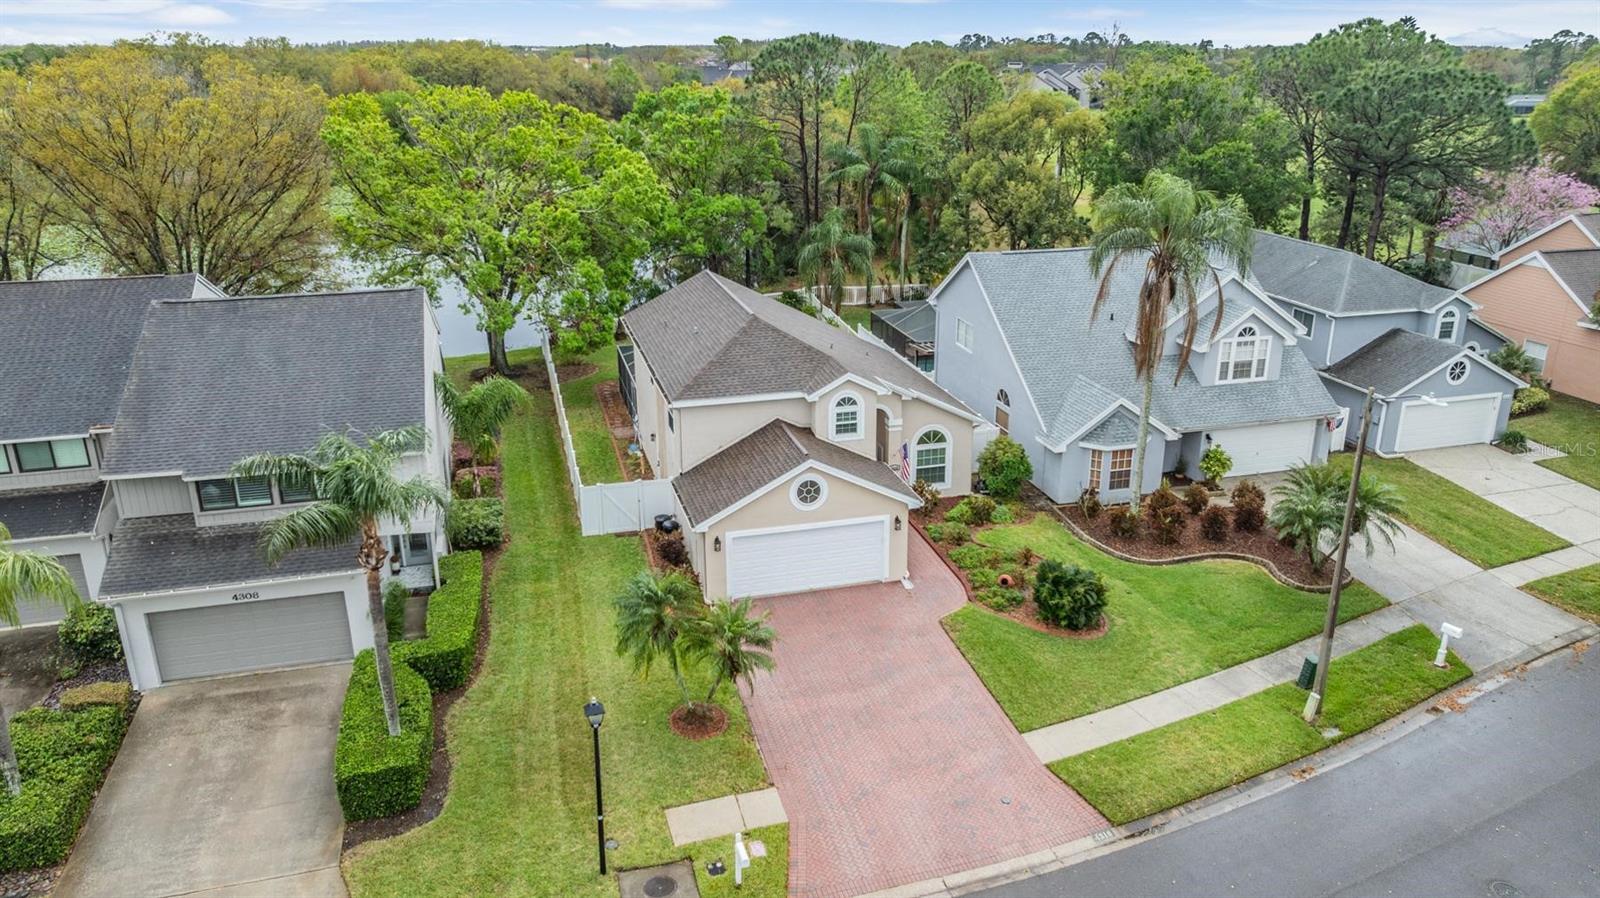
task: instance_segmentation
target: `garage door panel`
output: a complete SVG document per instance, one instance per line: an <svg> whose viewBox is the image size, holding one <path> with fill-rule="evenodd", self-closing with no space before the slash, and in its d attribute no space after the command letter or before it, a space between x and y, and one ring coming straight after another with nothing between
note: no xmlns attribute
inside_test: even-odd
<svg viewBox="0 0 1600 898"><path fill-rule="evenodd" d="M736 598L797 592L883 580L887 574L887 519L870 519L797 530L732 532L727 537L727 582L729 595Z"/></svg>
<svg viewBox="0 0 1600 898"><path fill-rule="evenodd" d="M27 626L60 622L65 616L67 611L58 603L53 601L24 598L17 602L18 626ZM90 598L84 569L80 554L55 556L71 576L80 597L86 601Z"/></svg>
<svg viewBox="0 0 1600 898"><path fill-rule="evenodd" d="M354 654L343 593L330 593L269 600L223 604L153 613L146 615L162 681L350 659Z"/></svg>
<svg viewBox="0 0 1600 898"><path fill-rule="evenodd" d="M1287 470L1297 464L1309 462L1312 458L1316 421L1294 421L1210 432L1214 443L1221 446L1229 455L1233 463L1229 474L1239 476Z"/></svg>
<svg viewBox="0 0 1600 898"><path fill-rule="evenodd" d="M1396 450L1402 452L1486 442L1493 437L1493 428L1498 416L1498 398L1493 396L1471 399L1448 399L1443 406L1421 403L1407 403L1403 409L1395 442Z"/></svg>

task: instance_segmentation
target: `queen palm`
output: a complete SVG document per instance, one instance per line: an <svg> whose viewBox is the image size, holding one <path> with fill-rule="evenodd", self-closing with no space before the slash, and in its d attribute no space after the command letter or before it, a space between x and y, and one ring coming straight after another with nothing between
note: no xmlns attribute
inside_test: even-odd
<svg viewBox="0 0 1600 898"><path fill-rule="evenodd" d="M40 553L15 549L5 524L0 524L0 623L14 627L20 623L19 603L25 599L50 601L68 610L81 600L71 575L56 558ZM9 732L9 716L4 707L0 705L0 767L7 791L13 796L20 794L21 783L19 767Z"/></svg>
<svg viewBox="0 0 1600 898"><path fill-rule="evenodd" d="M1221 201L1211 192L1197 189L1180 177L1152 170L1141 184L1119 184L1109 190L1095 205L1090 268L1100 280L1093 305L1092 317L1097 317L1110 292L1115 277L1124 266L1138 266L1142 272L1134 321L1133 367L1142 389L1137 440L1133 462L1131 511L1137 513L1141 504L1144 463L1155 374L1163 359L1163 326L1175 308L1188 312L1174 372L1176 385L1187 363L1198 328L1198 307L1203 280L1213 282L1218 297L1212 337L1222 325L1222 281L1212 263L1230 266L1243 275L1247 271L1252 240L1252 222L1241 199L1237 195Z"/></svg>
<svg viewBox="0 0 1600 898"><path fill-rule="evenodd" d="M852 271L863 272L870 293L873 250L873 244L869 236L850 231L844 219L842 210L836 207L828 212L806 232L796 258L798 271L812 283L823 289L825 299L834 312L838 313L847 275Z"/></svg>
<svg viewBox="0 0 1600 898"><path fill-rule="evenodd" d="M827 182L851 185L857 192L857 232L871 234L873 195L881 188L890 193L898 193L919 173L914 157L915 147L911 141L902 137L885 139L877 127L871 124L862 124L858 130L856 143L838 143L829 148L829 157L834 169L828 174Z"/></svg>
<svg viewBox="0 0 1600 898"><path fill-rule="evenodd" d="M643 571L630 580L613 602L616 611L617 653L630 658L636 673L646 677L658 657L665 660L681 693L683 704L693 710L695 703L688 690L682 670L684 634L702 612L703 603L699 589L685 575L674 572L659 576Z"/></svg>
<svg viewBox="0 0 1600 898"><path fill-rule="evenodd" d="M724 681L737 683L741 678L749 685L755 670L774 670L777 664L770 653L777 639L766 612L756 616L753 611L753 600L747 598L714 603L686 633L688 650L709 663L715 675L706 696L706 703L710 704Z"/></svg>
<svg viewBox="0 0 1600 898"><path fill-rule="evenodd" d="M357 539L356 563L365 571L377 673L390 736L399 735L400 729L381 588L381 575L389 550L379 528L382 521L394 521L408 527L411 519L428 509L444 509L448 499L439 484L422 474L402 481L395 473L403 455L423 449L428 434L422 427L407 427L379 433L362 444L343 434L326 433L307 454L259 454L239 461L230 470L233 477L272 478L279 482L311 486L315 500L263 525L261 547L269 562L275 564L294 550L307 547L340 547Z"/></svg>

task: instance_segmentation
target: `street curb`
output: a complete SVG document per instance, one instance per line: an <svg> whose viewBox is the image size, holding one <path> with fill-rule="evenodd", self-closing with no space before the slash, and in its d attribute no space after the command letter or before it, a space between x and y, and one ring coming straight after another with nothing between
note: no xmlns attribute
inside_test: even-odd
<svg viewBox="0 0 1600 898"><path fill-rule="evenodd" d="M1444 716L1444 711L1436 709L1440 695L1473 692L1472 697L1489 692L1510 681L1518 668L1546 663L1574 644L1600 635L1600 626L1587 624L1524 650L1421 702L1365 732L1250 779L1160 813L1025 856L867 894L859 898L954 898L1059 870L1222 815L1322 775L1368 755ZM1310 767L1310 772L1298 778L1292 774Z"/></svg>

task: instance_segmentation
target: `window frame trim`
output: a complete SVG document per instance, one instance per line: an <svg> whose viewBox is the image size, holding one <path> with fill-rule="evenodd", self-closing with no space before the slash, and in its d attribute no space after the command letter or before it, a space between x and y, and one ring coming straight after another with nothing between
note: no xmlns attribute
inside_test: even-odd
<svg viewBox="0 0 1600 898"><path fill-rule="evenodd" d="M911 443L911 456L913 481L923 479L933 488L943 490L950 486L953 476L953 437L947 429L936 424L930 424L923 427L914 434ZM929 482L920 477L920 472L923 466L919 463L918 452L925 446L921 442L922 438L929 433L938 433L942 438L941 442L925 444L927 448L940 448L944 449L943 479L938 483Z"/></svg>
<svg viewBox="0 0 1600 898"><path fill-rule="evenodd" d="M53 439L19 441L9 444L13 449L15 463L11 468L10 473L23 474L37 474L55 471L69 471L90 469L94 467L94 457L86 437L62 437ZM26 445L43 445L50 456L51 463L49 467L29 468L23 465L20 447ZM59 463L54 444L77 441L83 449L85 461L82 465L63 465Z"/></svg>
<svg viewBox="0 0 1600 898"><path fill-rule="evenodd" d="M828 433L830 441L837 442L859 441L865 438L865 430L864 426L866 405L861 396L853 390L843 390L832 398L828 404ZM841 403L848 399L853 401L855 414L855 434L841 434L838 428L838 417Z"/></svg>
<svg viewBox="0 0 1600 898"><path fill-rule="evenodd" d="M1439 314L1436 320L1435 338L1454 344L1460 325L1460 315L1459 310L1452 306L1446 306ZM1450 326L1450 337L1443 336L1443 332L1447 321Z"/></svg>
<svg viewBox="0 0 1600 898"><path fill-rule="evenodd" d="M1106 477L1106 488L1108 492L1128 489L1132 488L1132 476L1136 453L1134 447L1130 446L1125 448L1117 448L1108 450ZM1127 468L1121 472L1116 466L1119 453L1127 453ZM1121 486L1115 485L1114 480L1118 473L1125 473L1128 479L1127 483Z"/></svg>
<svg viewBox="0 0 1600 898"><path fill-rule="evenodd" d="M1252 325L1245 324L1232 336L1219 341L1218 361L1215 380L1217 384L1247 383L1267 380L1270 369L1271 340ZM1243 361L1237 357L1239 348L1248 344L1251 348L1251 375L1247 377L1232 377L1233 367ZM1251 331L1250 336L1243 333L1247 329ZM1231 376L1224 378L1224 371ZM1255 372L1259 365L1260 373Z"/></svg>

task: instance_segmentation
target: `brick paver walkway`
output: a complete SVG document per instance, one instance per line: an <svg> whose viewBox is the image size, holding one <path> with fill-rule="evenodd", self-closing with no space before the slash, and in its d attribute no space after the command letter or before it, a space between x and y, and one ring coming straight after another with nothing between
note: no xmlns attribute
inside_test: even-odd
<svg viewBox="0 0 1600 898"><path fill-rule="evenodd" d="M778 633L776 672L760 676L746 700L755 734L790 821L790 893L803 898L851 896L992 864L1082 838L1109 825L1090 805L1043 767L940 627L939 619L965 601L960 584L919 536L912 534L910 566L915 589L909 592L895 582L758 600Z"/></svg>

